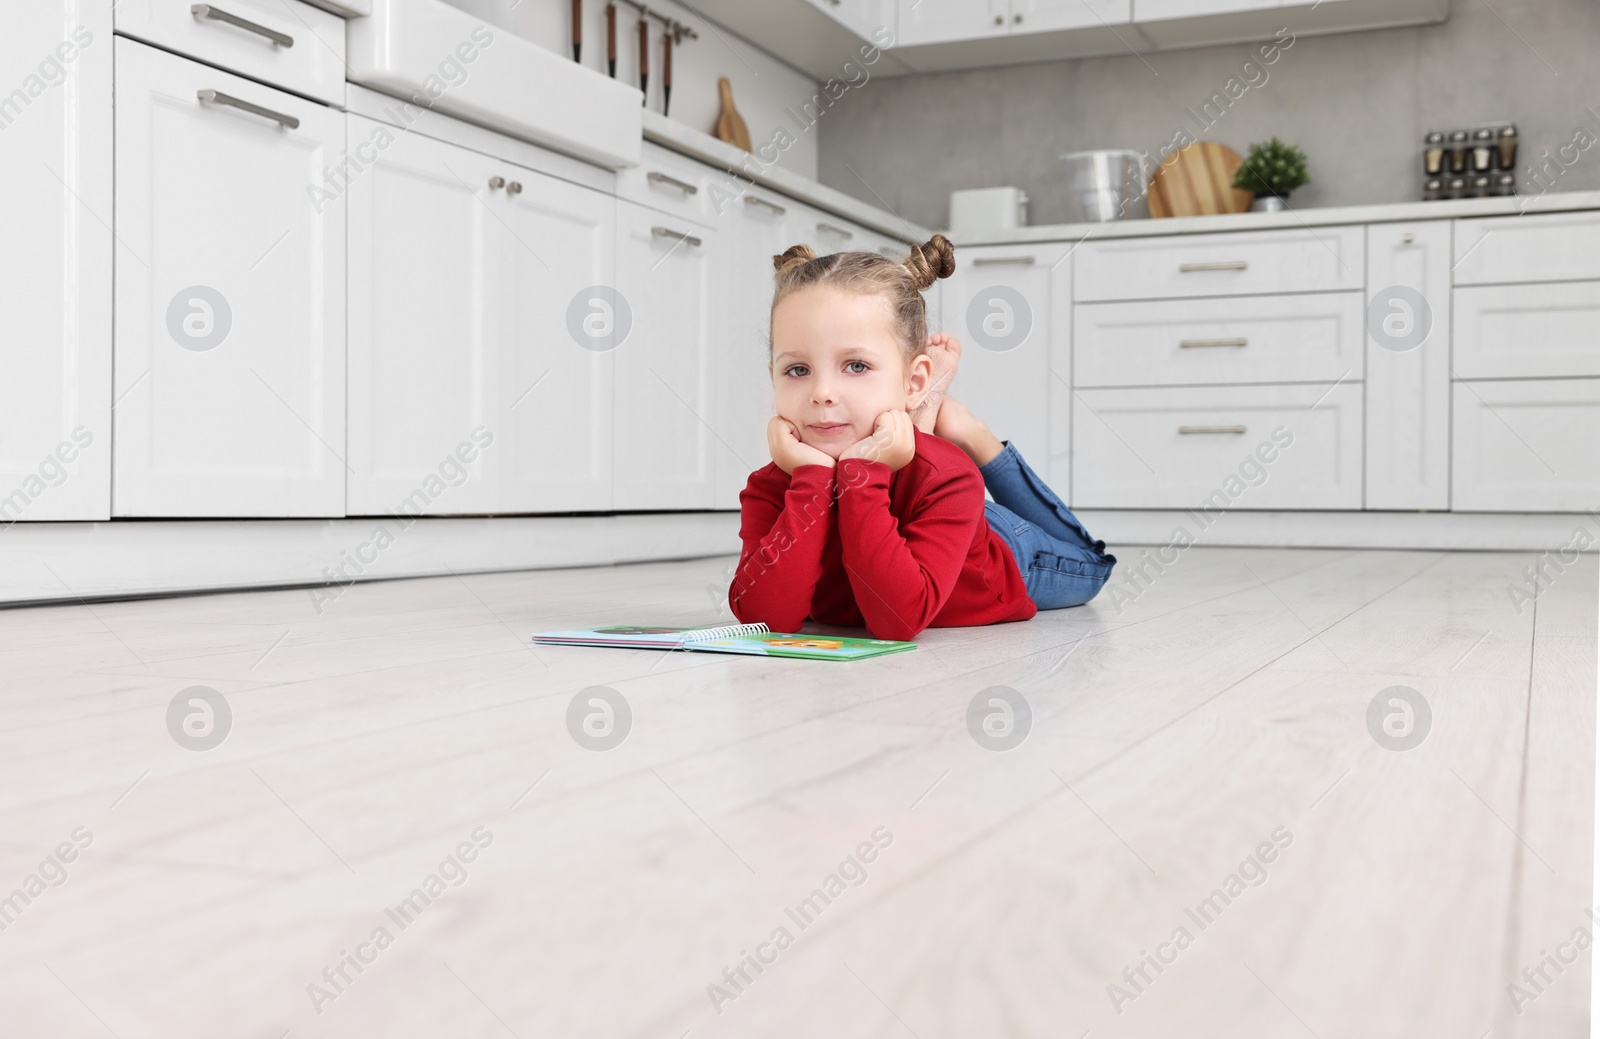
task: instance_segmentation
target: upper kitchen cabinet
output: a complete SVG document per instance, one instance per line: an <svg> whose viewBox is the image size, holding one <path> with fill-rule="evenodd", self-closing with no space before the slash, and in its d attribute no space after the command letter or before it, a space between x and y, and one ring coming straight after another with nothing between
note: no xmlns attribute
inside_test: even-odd
<svg viewBox="0 0 1600 1039"><path fill-rule="evenodd" d="M882 30L896 32L896 14L897 0L806 0L811 4L845 27L864 39L871 39Z"/></svg>
<svg viewBox="0 0 1600 1039"><path fill-rule="evenodd" d="M1302 36L1440 22L1448 17L1448 0L1133 0L1133 20L1142 35L1160 50L1280 38L1288 40Z"/></svg>
<svg viewBox="0 0 1600 1039"><path fill-rule="evenodd" d="M1131 20L1133 0L967 0L899 0L900 8L896 47L908 47L1059 30L1126 24Z"/></svg>
<svg viewBox="0 0 1600 1039"><path fill-rule="evenodd" d="M0 249L0 366L0 525L19 520L104 520L110 516L113 215L112 122L112 25L109 5L37 0L7 6L0 42L0 71L8 94L0 98L0 192L7 199L5 249ZM116 262L137 266L140 261L123 248Z"/></svg>
<svg viewBox="0 0 1600 1039"><path fill-rule="evenodd" d="M345 514L345 214L342 190L328 172L343 152L345 113L301 97L129 39L115 40L115 228L120 245L115 282L113 515L152 517L331 517Z"/></svg>
<svg viewBox="0 0 1600 1039"><path fill-rule="evenodd" d="M849 58L852 41L873 40L882 53L873 53L872 75L889 76L1228 43L1273 40L1281 32L1298 36L1444 21L1449 0L1030 0L896 0L891 37L874 37L860 11L871 8L871 0L772 0L758 5L742 0L702 0L697 9L820 79L840 75L841 54Z"/></svg>

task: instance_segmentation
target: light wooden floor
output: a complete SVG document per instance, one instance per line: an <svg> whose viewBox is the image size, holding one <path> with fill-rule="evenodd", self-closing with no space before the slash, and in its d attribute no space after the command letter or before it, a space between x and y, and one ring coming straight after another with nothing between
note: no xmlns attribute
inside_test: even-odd
<svg viewBox="0 0 1600 1039"><path fill-rule="evenodd" d="M1588 953L1516 1013L1507 986L1592 919L1597 564L1590 554L1520 615L1509 596L1531 554L1191 549L1121 615L1105 601L993 628L928 630L916 652L849 664L529 645L533 630L613 622L724 623L728 559L353 585L317 615L305 590L1 611L0 898L80 826L93 842L0 933L0 1033L52 1037L557 1037L1294 1037L1383 1039L1587 1036ZM165 727L168 701L195 684L220 691L233 711L227 740L208 752L182 749ZM1033 709L1032 731L1016 750L986 751L967 732L967 704L993 685L1020 691ZM634 716L628 738L606 753L582 749L566 728L568 702L593 684L621 692ZM1368 703L1395 684L1414 688L1432 707L1431 731L1415 750L1386 750L1368 733ZM489 843L405 929L385 915L477 829ZM1203 930L1189 915L1274 831L1291 842ZM889 842L803 930L788 914L876 832ZM317 1013L307 986L382 925L393 940ZM707 989L783 925L793 943L719 1009ZM1183 925L1194 940L1119 1009L1107 988Z"/></svg>

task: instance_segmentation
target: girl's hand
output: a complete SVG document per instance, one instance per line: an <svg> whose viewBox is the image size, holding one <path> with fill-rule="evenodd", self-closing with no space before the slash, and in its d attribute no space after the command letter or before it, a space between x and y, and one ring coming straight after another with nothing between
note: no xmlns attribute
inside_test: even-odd
<svg viewBox="0 0 1600 1039"><path fill-rule="evenodd" d="M773 460L781 470L790 475L802 464L820 464L833 467L835 463L834 459L819 449L801 442L794 424L775 414L769 421L767 432L769 451Z"/></svg>
<svg viewBox="0 0 1600 1039"><path fill-rule="evenodd" d="M872 434L851 445L838 458L856 458L883 462L894 472L909 464L915 455L915 428L909 414L902 409L892 409L881 413L876 420Z"/></svg>

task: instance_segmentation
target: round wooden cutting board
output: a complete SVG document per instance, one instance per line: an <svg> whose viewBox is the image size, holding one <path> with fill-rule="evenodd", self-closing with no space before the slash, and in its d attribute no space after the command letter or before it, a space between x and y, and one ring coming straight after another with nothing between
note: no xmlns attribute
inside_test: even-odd
<svg viewBox="0 0 1600 1039"><path fill-rule="evenodd" d="M1151 179L1148 192L1149 210L1152 218L1194 216L1247 211L1254 198L1248 190L1231 188L1235 172L1243 160L1240 155L1223 144L1208 140L1192 143L1165 157Z"/></svg>

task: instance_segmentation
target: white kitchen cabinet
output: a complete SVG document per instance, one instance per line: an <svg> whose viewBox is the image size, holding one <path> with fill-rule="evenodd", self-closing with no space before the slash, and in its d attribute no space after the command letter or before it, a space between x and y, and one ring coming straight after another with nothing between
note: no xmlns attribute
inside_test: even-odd
<svg viewBox="0 0 1600 1039"><path fill-rule="evenodd" d="M509 441L497 403L506 374L500 365L507 299L502 268L505 215L493 211L501 193L488 185L503 165L484 155L356 116L348 117L351 153L376 154L377 160L353 181L348 193L350 242L349 485L347 509L351 515L480 513L494 511L499 499L489 466ZM495 441L463 466L467 475L463 480L446 461L480 424L494 433ZM448 486L424 486L443 464L449 471ZM363 145L382 138L391 141L381 152Z"/></svg>
<svg viewBox="0 0 1600 1039"><path fill-rule="evenodd" d="M639 315L620 313L610 289L616 285L616 198L519 167L504 167L508 185L499 201L505 212L500 260L507 323L502 350L504 379L498 389L497 404L506 433L505 454L496 458L503 472L501 511L607 511L612 507L611 480L613 462L615 341L624 320L639 321Z"/></svg>
<svg viewBox="0 0 1600 1039"><path fill-rule="evenodd" d="M1016 34L1123 25L1127 25L1132 20L1133 0L1011 0L1010 7L1011 33Z"/></svg>
<svg viewBox="0 0 1600 1039"><path fill-rule="evenodd" d="M1451 255L1451 226L1446 220L1370 225L1367 230L1368 286L1362 333L1366 359L1365 508L1377 510L1445 510L1450 507Z"/></svg>
<svg viewBox="0 0 1600 1039"><path fill-rule="evenodd" d="M895 42L896 48L966 40L1005 35L1009 32L1010 0L899 0L898 19Z"/></svg>
<svg viewBox="0 0 1600 1039"><path fill-rule="evenodd" d="M1454 297L1455 320L1454 371L1458 379L1600 376L1600 281L1566 282L1460 287Z"/></svg>
<svg viewBox="0 0 1600 1039"><path fill-rule="evenodd" d="M738 201L730 203L717 263L723 305L716 308L714 331L717 350L715 367L717 431L721 441L717 450L715 508L737 509L749 474L771 462L765 429L774 411L774 386L769 364L770 313L774 289L774 256L781 255L813 219L812 210L765 188L749 187Z"/></svg>
<svg viewBox="0 0 1600 1039"><path fill-rule="evenodd" d="M1010 440L1036 471L1052 480L1060 479L1059 464L1053 464L1049 428L1049 410L1061 387L1050 376L1052 341L1070 335L1071 296L1070 269L1062 261L1071 246L1059 242L1041 245L972 247L958 250L956 271L942 282L944 331L960 340L963 348L958 371L948 391L1003 440Z"/></svg>
<svg viewBox="0 0 1600 1039"><path fill-rule="evenodd" d="M1366 336L1366 308L1360 292L1338 292L1081 304L1074 311L1074 386L1085 387L1293 382L1334 382L1363 379L1363 346Z"/></svg>
<svg viewBox="0 0 1600 1039"><path fill-rule="evenodd" d="M1475 285L1600 279L1600 210L1460 219L1455 221L1454 253L1454 280L1456 285Z"/></svg>
<svg viewBox="0 0 1600 1039"><path fill-rule="evenodd" d="M345 217L343 197L315 198L313 189L343 151L345 114L336 110L121 37L116 40L116 229L122 248L115 281L113 516L325 517L345 514Z"/></svg>
<svg viewBox="0 0 1600 1039"><path fill-rule="evenodd" d="M616 320L603 291L614 279L614 198L498 159L352 115L349 128L352 153L382 133L391 139L350 188L350 514L416 513L429 515L604 510L610 507L613 357L599 323ZM581 291L599 286L603 290L580 300Z"/></svg>
<svg viewBox="0 0 1600 1039"><path fill-rule="evenodd" d="M1493 512L1586 512L1600 500L1600 473L1596 445L1600 443L1600 378L1461 381L1454 383L1452 509L1456 511Z"/></svg>
<svg viewBox="0 0 1600 1039"><path fill-rule="evenodd" d="M873 39L882 29L891 33L895 33L897 0L807 0L813 5L864 39Z"/></svg>
<svg viewBox="0 0 1600 1039"><path fill-rule="evenodd" d="M8 96L0 97L0 194L7 198L5 246L0 252L0 400L0 525L19 520L104 520L110 517L113 215L112 146L112 27L109 7L52 0L9 5L0 42L0 69L6 70ZM141 261L124 248L116 261L136 267Z"/></svg>
<svg viewBox="0 0 1600 1039"><path fill-rule="evenodd" d="M1215 517L1230 509L1300 510L1305 509L1352 510L1362 507L1362 386L1353 382L1330 387L1315 384L1177 388L1089 389L1078 391L1073 412L1073 508L1192 509Z"/></svg>
<svg viewBox="0 0 1600 1039"><path fill-rule="evenodd" d="M629 334L615 349L615 437L613 457L613 503L616 510L704 509L716 506L716 452L727 450L715 436L714 367L721 357L713 357L714 314L723 304L714 262L719 232L619 199L617 211L617 289L630 307L633 319Z"/></svg>
<svg viewBox="0 0 1600 1039"><path fill-rule="evenodd" d="M1135 0L1135 16L1140 23L1160 21L1177 18L1205 17L1278 8L1281 0Z"/></svg>
<svg viewBox="0 0 1600 1039"><path fill-rule="evenodd" d="M1365 234L1360 225L1183 235L1163 235L1087 241L1079 247L1075 271L1074 298L1080 302L1243 295L1273 293L1361 290L1365 285Z"/></svg>

